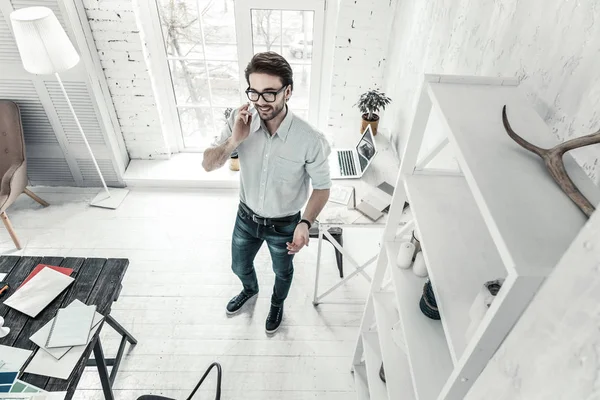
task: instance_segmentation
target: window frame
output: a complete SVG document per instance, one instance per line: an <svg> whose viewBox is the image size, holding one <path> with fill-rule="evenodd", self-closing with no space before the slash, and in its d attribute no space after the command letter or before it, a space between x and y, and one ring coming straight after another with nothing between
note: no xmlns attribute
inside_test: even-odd
<svg viewBox="0 0 600 400"><path fill-rule="evenodd" d="M241 60L250 60L253 55L252 26L251 10L256 9L291 11L313 11L313 27L312 39L323 37L319 46L312 46L311 70L311 85L309 91L308 121L315 126L321 126L322 114L328 113L328 110L323 111L321 97L323 93L323 75L328 71L323 63L325 56L324 51L327 41L325 36L327 5L326 0L303 0L299 6L297 1L289 0L235 0L235 12L236 30L238 38L238 60L240 60L240 88L243 93L245 89L244 65Z"/></svg>
<svg viewBox="0 0 600 400"><path fill-rule="evenodd" d="M163 30L160 20L158 0L137 0L137 12L142 38L142 43L147 51L147 59L150 69L149 74L154 89L156 102L163 121L163 130L172 153L184 152L191 153L202 153L206 149L202 147L186 147L183 135L183 130L179 113L179 109L191 109L196 108L209 109L212 114L215 136L220 133L217 124L218 119L214 109L225 108L220 106L214 106L210 80L208 78L209 92L209 104L178 104L177 101L169 63L175 59L195 60L203 62L207 69L207 63L220 61L216 60L196 57L179 57L169 56L164 43ZM239 63L239 60L220 60L224 62ZM240 103L245 97L245 93L240 93ZM205 40L203 36L202 45L205 54Z"/></svg>
<svg viewBox="0 0 600 400"><path fill-rule="evenodd" d="M164 135L169 145L172 154L186 150L183 141L183 136L176 105L175 93L171 78L170 68L168 64L166 48L164 46L164 42L158 9L158 5L155 0L133 0L139 27L142 44L149 68L149 77L154 90L155 100L158 108Z"/></svg>

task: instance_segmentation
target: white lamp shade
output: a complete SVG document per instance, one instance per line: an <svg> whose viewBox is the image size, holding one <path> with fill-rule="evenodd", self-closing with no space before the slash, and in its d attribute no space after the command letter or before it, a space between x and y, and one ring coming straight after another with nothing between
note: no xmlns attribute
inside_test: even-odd
<svg viewBox="0 0 600 400"><path fill-rule="evenodd" d="M34 74L51 74L63 72L75 66L81 59L57 18L51 9L44 7L29 7L13 11L10 16L17 45L25 70Z"/></svg>

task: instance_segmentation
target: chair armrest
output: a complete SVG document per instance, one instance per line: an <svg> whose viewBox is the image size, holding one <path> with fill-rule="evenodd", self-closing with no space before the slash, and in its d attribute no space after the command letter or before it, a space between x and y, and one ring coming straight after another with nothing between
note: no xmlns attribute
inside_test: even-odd
<svg viewBox="0 0 600 400"><path fill-rule="evenodd" d="M0 183L0 195L9 195L10 193L10 186L12 179L14 175L21 165L21 164L15 165L17 164L13 164L4 174Z"/></svg>

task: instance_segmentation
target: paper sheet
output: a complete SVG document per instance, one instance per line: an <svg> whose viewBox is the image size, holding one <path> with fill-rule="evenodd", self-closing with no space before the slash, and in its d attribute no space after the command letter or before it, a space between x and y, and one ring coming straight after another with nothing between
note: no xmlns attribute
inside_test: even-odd
<svg viewBox="0 0 600 400"><path fill-rule="evenodd" d="M329 201L334 202L339 204L348 205L354 190L354 187L349 186L333 185L330 190Z"/></svg>
<svg viewBox="0 0 600 400"><path fill-rule="evenodd" d="M34 318L44 309L74 281L74 279L61 273L48 268L44 268L28 282L20 288L7 299L3 304Z"/></svg>
<svg viewBox="0 0 600 400"><path fill-rule="evenodd" d="M63 379L68 379L85 351L87 344L82 346L76 346L72 348L59 360L56 359L45 351L37 351L37 352L25 370L26 373L30 373L38 375L53 377ZM90 339L94 337L100 326L99 324L91 330Z"/></svg>
<svg viewBox="0 0 600 400"><path fill-rule="evenodd" d="M0 358L5 364L0 368L0 372L13 371L20 371L24 364L28 360L32 353L32 351L3 345L0 345Z"/></svg>
<svg viewBox="0 0 600 400"><path fill-rule="evenodd" d="M51 355L58 360L62 358L73 346L68 347L54 348L49 349L45 347L46 342L49 335L53 320L52 319L45 325L34 334L30 338L31 341L37 345L43 350L47 352ZM100 323L104 317L100 313L96 312L92 325L92 329ZM75 306L85 306L84 303L76 299L71 303L67 307L67 308Z"/></svg>
<svg viewBox="0 0 600 400"><path fill-rule="evenodd" d="M327 224L325 223L336 224L352 224L358 219L362 217L361 213L353 209L349 209L346 207L340 206L335 207L325 207L323 211L320 214L318 219L320 223Z"/></svg>
<svg viewBox="0 0 600 400"><path fill-rule="evenodd" d="M7 275L6 273L0 273L0 281L3 281L4 279Z"/></svg>

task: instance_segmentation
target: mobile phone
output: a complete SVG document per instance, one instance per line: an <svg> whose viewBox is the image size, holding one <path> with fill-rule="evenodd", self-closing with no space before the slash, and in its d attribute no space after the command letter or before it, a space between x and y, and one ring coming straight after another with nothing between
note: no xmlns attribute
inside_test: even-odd
<svg viewBox="0 0 600 400"><path fill-rule="evenodd" d="M250 104L247 111L252 114L254 110L255 110L254 105L255 104L251 103ZM248 125L248 116L245 116L244 120L246 125L247 123Z"/></svg>

